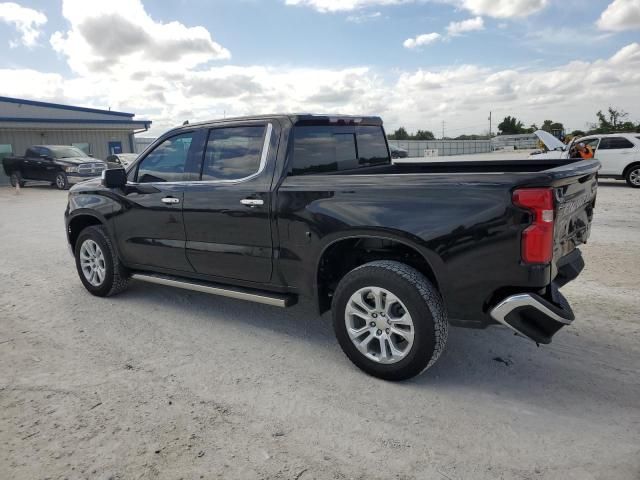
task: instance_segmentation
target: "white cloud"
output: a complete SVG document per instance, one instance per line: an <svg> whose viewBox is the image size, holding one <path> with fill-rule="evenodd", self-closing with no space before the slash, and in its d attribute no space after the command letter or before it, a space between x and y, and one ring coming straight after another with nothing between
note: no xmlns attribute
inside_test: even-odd
<svg viewBox="0 0 640 480"><path fill-rule="evenodd" d="M482 17L473 18L458 22L451 22L447 28L447 37L443 37L440 33L435 32L419 35L415 37L406 39L403 43L403 46L408 49L414 49L431 44L437 41L451 37L459 36L467 32L480 30L484 30L484 22Z"/></svg>
<svg viewBox="0 0 640 480"><path fill-rule="evenodd" d="M285 0L285 5L302 6L309 6L320 12L327 12L350 11L371 6L379 6L396 5L406 3L410 3L414 0Z"/></svg>
<svg viewBox="0 0 640 480"><path fill-rule="evenodd" d="M447 32L449 36L457 36L470 31L484 30L484 23L483 18L479 16L474 18L469 19L458 22L451 22L447 28Z"/></svg>
<svg viewBox="0 0 640 480"><path fill-rule="evenodd" d="M382 13L378 11L370 13L365 14L349 15L346 20L353 23L361 24L373 20L380 18L382 15Z"/></svg>
<svg viewBox="0 0 640 480"><path fill-rule="evenodd" d="M423 34L417 36L413 38L408 39L403 42L403 46L408 49L412 49L427 45L432 43L441 39L441 34L434 32L431 33Z"/></svg>
<svg viewBox="0 0 640 480"><path fill-rule="evenodd" d="M619 31L635 29L640 29L640 0L614 0L601 15L597 22L598 29L612 31Z"/></svg>
<svg viewBox="0 0 640 480"><path fill-rule="evenodd" d="M65 0L63 13L70 23L68 31L54 35L52 41L70 65L74 77L31 70L0 69L0 91L5 95L134 112L140 117L153 120L152 136L183 122L220 118L225 110L227 116L285 111L317 111L331 113L378 114L384 118L389 130L402 125L410 130L435 129L441 120L446 120L449 133L475 133L483 131L488 110L493 110L495 118L514 114L526 124L552 118L574 128L584 128L586 121L594 121L595 112L611 104L624 106L625 110L640 116L640 97L636 94L640 80L640 43L631 43L608 58L590 62L574 61L565 65L532 69L497 69L474 65L399 71L379 70L364 66L345 68L304 68L281 65L242 66L217 63L213 61L228 56L228 52L212 40L210 32L201 27L191 27L175 22L165 24L150 18L138 0L129 6L126 19L134 26L128 30L121 28L121 0L112 0L108 5L96 4L90 9L78 0ZM443 36L434 32L409 39L407 49L442 40ZM122 35L114 37L104 30L105 21Z"/></svg>
<svg viewBox="0 0 640 480"><path fill-rule="evenodd" d="M47 21L47 17L42 12L29 8L24 7L12 2L4 2L0 4L0 22L4 22L13 25L21 35L20 42L10 41L10 46L14 47L21 43L25 46L30 47L35 46L40 35L40 29Z"/></svg>
<svg viewBox="0 0 640 480"><path fill-rule="evenodd" d="M640 98L637 94L637 86L640 82L640 43L632 43L622 48L609 58L591 62L575 61L556 67L533 69L496 69L475 65L463 65L445 68L408 70L390 77L388 70L380 73L368 67L337 69L276 66L217 66L187 70L179 73L159 71L129 76L90 73L71 79L29 70L0 70L0 91L7 95L56 101L102 108L110 106L117 110L132 111L154 121L152 136L187 120L193 121L220 118L226 109L227 116L285 111L315 111L331 113L374 114L382 116L389 130L402 125L411 130L437 128L441 120L446 120L449 134L478 133L486 130L487 111L493 110L495 119L514 114L527 125L548 118L561 121L570 128L585 128L586 122L595 122L595 112L611 104L620 105L637 116L640 112Z"/></svg>
<svg viewBox="0 0 640 480"><path fill-rule="evenodd" d="M549 0L285 0L285 5L308 6L322 13L333 12L350 11L375 6L387 6L414 3L426 3L430 2L446 3L469 11L475 15L481 15L499 18L524 17L540 11L548 5Z"/></svg>
<svg viewBox="0 0 640 480"><path fill-rule="evenodd" d="M82 0L64 0L62 14L70 22L70 29L65 32L56 32L50 37L53 49L67 57L70 67L76 72L83 74L94 72L117 72L121 75L137 71L151 72L164 71L180 72L211 61L231 58L228 50L212 40L210 33L203 26L188 27L178 22L161 23L154 20L147 14L140 0L110 0L106 2L98 2Z"/></svg>
<svg viewBox="0 0 640 480"><path fill-rule="evenodd" d="M524 17L540 11L548 5L549 0L447 0L451 3L457 3L459 6L468 10L475 15L483 15L498 18Z"/></svg>

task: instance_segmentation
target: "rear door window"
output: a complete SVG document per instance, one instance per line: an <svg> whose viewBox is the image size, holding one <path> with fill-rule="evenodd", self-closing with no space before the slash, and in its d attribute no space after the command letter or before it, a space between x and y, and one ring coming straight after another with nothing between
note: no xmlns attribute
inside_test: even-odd
<svg viewBox="0 0 640 480"><path fill-rule="evenodd" d="M326 174L356 168L358 164L354 129L350 128L326 126L297 126L294 131L293 163L290 169L290 175Z"/></svg>
<svg viewBox="0 0 640 480"><path fill-rule="evenodd" d="M201 178L204 181L227 180L237 180L249 177L259 171L266 127L265 125L244 126L210 129L205 152Z"/></svg>
<svg viewBox="0 0 640 480"><path fill-rule="evenodd" d="M601 140L599 148L601 150L626 149L635 147L633 143L627 139L623 137L606 137Z"/></svg>

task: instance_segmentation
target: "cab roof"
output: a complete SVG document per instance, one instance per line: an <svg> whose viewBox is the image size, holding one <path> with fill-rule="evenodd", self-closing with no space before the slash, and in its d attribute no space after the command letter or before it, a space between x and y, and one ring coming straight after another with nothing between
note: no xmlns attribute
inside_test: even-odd
<svg viewBox="0 0 640 480"><path fill-rule="evenodd" d="M249 116L232 117L188 124L176 128L188 128L196 126L200 126L213 125L221 123L231 123L245 121L275 119L289 120L293 125L355 125L382 126L383 123L381 118L377 116L358 116L354 115L330 114L291 113L287 114L269 114Z"/></svg>

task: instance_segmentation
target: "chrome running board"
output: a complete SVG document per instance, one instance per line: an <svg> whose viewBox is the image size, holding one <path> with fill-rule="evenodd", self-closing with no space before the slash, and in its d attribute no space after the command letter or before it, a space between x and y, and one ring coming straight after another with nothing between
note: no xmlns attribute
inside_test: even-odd
<svg viewBox="0 0 640 480"><path fill-rule="evenodd" d="M189 290L253 302L284 308L292 305L296 303L295 296L274 294L260 291L254 291L245 289L217 286L208 283L160 275L139 273L134 273L130 277L135 280Z"/></svg>

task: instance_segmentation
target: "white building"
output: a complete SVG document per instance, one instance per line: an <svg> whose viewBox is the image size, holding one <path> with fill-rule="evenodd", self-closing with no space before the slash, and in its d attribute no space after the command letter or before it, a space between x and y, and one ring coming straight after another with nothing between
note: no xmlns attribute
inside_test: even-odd
<svg viewBox="0 0 640 480"><path fill-rule="evenodd" d="M7 155L23 155L26 149L33 145L74 145L97 158L102 159L113 153L135 153L135 134L147 131L152 122L148 120L134 120L134 114L21 99L0 96L0 159ZM8 179L0 167L0 184L8 184Z"/></svg>

